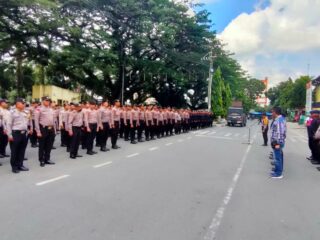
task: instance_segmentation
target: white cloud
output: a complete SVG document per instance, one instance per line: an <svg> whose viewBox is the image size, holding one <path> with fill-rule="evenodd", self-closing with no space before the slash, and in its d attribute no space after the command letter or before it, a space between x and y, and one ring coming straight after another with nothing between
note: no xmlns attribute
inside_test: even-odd
<svg viewBox="0 0 320 240"><path fill-rule="evenodd" d="M265 1L259 1L254 12L250 14L243 13L232 21L219 36L227 45L226 48L236 54L236 58L243 64L244 69L248 70L250 74L255 75L263 76L271 73L275 77L274 81L285 75L288 76L296 75L297 69L290 69L291 61L285 62L285 69L281 69L280 63L281 54L286 55L289 59L291 54L300 57L301 64L306 65L308 60L304 59L304 52L313 52L318 55L320 51L320 22L319 18L320 8L320 0L271 0L269 6L262 10L261 7ZM304 72L304 65L300 72Z"/></svg>

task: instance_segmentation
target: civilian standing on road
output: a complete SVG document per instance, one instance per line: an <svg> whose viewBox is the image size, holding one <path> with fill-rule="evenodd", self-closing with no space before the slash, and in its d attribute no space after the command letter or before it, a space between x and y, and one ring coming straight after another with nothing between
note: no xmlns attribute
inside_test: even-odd
<svg viewBox="0 0 320 240"><path fill-rule="evenodd" d="M281 114L281 108L277 107L273 107L272 114L275 120L272 126L271 143L274 153L274 157L275 165L273 170L274 170L271 174L272 179L273 178L283 178L283 164L284 158L283 153L283 149L285 145L286 133L286 123L284 118Z"/></svg>

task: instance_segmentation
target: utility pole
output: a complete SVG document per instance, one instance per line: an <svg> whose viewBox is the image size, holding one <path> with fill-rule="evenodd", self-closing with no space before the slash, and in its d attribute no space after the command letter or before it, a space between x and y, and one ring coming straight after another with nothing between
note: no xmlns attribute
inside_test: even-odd
<svg viewBox="0 0 320 240"><path fill-rule="evenodd" d="M214 69L213 68L213 51L211 48L209 55L210 66L209 67L209 71L208 88L208 111L210 112L212 111L211 106L212 102L211 104L212 96L212 81Z"/></svg>

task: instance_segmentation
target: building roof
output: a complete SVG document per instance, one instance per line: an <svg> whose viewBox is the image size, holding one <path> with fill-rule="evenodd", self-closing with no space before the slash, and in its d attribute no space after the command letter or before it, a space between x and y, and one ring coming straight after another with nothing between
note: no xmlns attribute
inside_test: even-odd
<svg viewBox="0 0 320 240"><path fill-rule="evenodd" d="M317 86L319 86L320 84L320 76L318 76L318 77L312 80L312 85Z"/></svg>

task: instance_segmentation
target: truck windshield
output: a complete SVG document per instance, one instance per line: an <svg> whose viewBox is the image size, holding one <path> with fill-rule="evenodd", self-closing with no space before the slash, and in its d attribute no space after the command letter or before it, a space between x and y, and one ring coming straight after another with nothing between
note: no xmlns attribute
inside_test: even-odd
<svg viewBox="0 0 320 240"><path fill-rule="evenodd" d="M228 113L228 115L239 115L243 114L243 109L237 108L229 108Z"/></svg>

